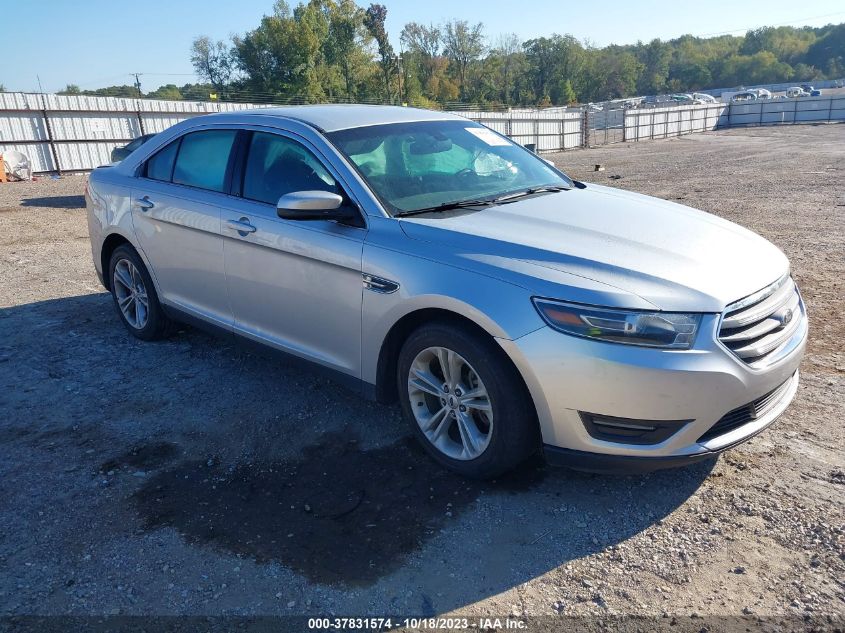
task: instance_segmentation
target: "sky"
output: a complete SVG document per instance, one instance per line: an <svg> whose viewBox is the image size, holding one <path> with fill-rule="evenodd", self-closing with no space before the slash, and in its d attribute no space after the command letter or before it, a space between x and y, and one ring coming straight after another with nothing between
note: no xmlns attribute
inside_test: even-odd
<svg viewBox="0 0 845 633"><path fill-rule="evenodd" d="M139 0L130 3L112 0L44 0L7 2L0 14L0 82L7 90L38 91L40 82L44 92L55 92L71 82L85 89L132 83L131 73L139 73L144 92L168 83L180 85L196 81L189 58L191 41L200 34L223 40L256 27L263 15L272 12L273 0ZM406 22L440 23L450 18L484 23L486 34L493 42L500 33L515 33L523 39L565 32L600 46L670 38L689 33L698 36L744 33L748 29L772 25L817 26L845 21L845 9L840 0L715 0L676 2L669 0L607 0L576 2L561 0L529 0L522 2L495 0L377 0L388 7L388 30L397 48L399 33ZM357 0L364 7L372 0Z"/></svg>

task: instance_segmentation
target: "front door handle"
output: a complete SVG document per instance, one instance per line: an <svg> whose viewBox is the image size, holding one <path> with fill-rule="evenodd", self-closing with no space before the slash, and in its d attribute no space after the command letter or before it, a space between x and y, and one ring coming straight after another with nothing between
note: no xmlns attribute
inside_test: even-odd
<svg viewBox="0 0 845 633"><path fill-rule="evenodd" d="M149 199L149 196L145 196L137 200L138 205L142 211L147 211L155 207L154 202Z"/></svg>
<svg viewBox="0 0 845 633"><path fill-rule="evenodd" d="M227 227L238 232L242 236L256 232L257 228L250 223L248 217L243 217L238 220L228 220L226 223Z"/></svg>

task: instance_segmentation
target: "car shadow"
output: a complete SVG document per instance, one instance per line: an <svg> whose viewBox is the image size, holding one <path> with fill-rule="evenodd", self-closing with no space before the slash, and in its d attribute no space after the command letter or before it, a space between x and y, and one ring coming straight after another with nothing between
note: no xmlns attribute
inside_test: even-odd
<svg viewBox="0 0 845 633"><path fill-rule="evenodd" d="M75 209L85 207L85 199L83 195L67 195L65 196L54 196L27 198L20 201L20 206L27 207L58 208Z"/></svg>
<svg viewBox="0 0 845 633"><path fill-rule="evenodd" d="M494 482L466 480L442 470L410 437L396 407L368 402L298 363L260 357L232 342L187 327L165 342L142 343L130 337L119 323L109 295L101 293L0 309L0 384L27 384L29 390L4 394L0 402L8 412L38 410L37 423L22 425L15 413L0 421L0 443L23 442L36 449L66 442L57 470L73 459L89 464L92 478L117 482L122 509L134 524L133 539L165 528L176 530L186 543L216 557L231 555L282 567L306 579L311 588L353 589L364 605L374 596L403 595L413 587L416 612L425 615L445 612L505 591L581 557L608 550L665 518L692 496L711 471L714 461L641 476L594 475L549 468L538 458ZM76 519L113 526L114 518L87 516ZM66 509L69 514L84 512L82 504Z"/></svg>

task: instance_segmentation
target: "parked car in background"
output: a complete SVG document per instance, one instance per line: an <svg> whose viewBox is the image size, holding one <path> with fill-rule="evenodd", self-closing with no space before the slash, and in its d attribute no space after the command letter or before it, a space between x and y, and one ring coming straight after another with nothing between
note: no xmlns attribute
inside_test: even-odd
<svg viewBox="0 0 845 633"><path fill-rule="evenodd" d="M806 84L801 84L800 88L809 94L813 94L812 93L815 89L813 85L805 83Z"/></svg>
<svg viewBox="0 0 845 633"><path fill-rule="evenodd" d="M806 344L807 315L784 253L763 238L729 221L668 201L573 180L530 151L486 127L448 113L389 106L321 105L222 113L188 119L159 134L120 163L92 171L85 195L94 265L127 331L143 341L165 337L173 320L191 322L313 362L380 402L398 399L409 429L435 460L464 476L493 478L542 450L550 462L601 471L665 468L710 458L762 431L784 411L798 390L798 367ZM344 406L342 397L319 406Z"/></svg>
<svg viewBox="0 0 845 633"><path fill-rule="evenodd" d="M818 89L814 89L810 91L810 96L813 97L821 96L822 95L822 91Z"/></svg>
<svg viewBox="0 0 845 633"><path fill-rule="evenodd" d="M695 102L694 97L690 94L674 94L670 96L670 100L676 103L681 104L691 104Z"/></svg>
<svg viewBox="0 0 845 633"><path fill-rule="evenodd" d="M713 96L709 94L705 93L699 93L697 92L692 94L692 97L696 100L701 103L717 103L717 99Z"/></svg>
<svg viewBox="0 0 845 633"><path fill-rule="evenodd" d="M810 93L804 90L800 87L791 87L787 89L785 94L787 98L797 98L810 96Z"/></svg>
<svg viewBox="0 0 845 633"><path fill-rule="evenodd" d="M756 93L748 91L734 94L731 98L731 103L740 103L753 102L758 100L758 97Z"/></svg>
<svg viewBox="0 0 845 633"><path fill-rule="evenodd" d="M123 160L147 141L155 136L157 134L152 133L140 136L133 140L128 144L124 146L114 148L111 153L111 161L114 163L119 162Z"/></svg>
<svg viewBox="0 0 845 633"><path fill-rule="evenodd" d="M757 95L758 100L767 100L772 98L772 93L768 89L762 88L758 88L756 89L749 89L748 92L751 92Z"/></svg>

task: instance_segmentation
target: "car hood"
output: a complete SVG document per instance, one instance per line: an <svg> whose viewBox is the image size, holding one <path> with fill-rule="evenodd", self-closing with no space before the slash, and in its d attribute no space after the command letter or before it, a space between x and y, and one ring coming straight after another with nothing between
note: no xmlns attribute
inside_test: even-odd
<svg viewBox="0 0 845 633"><path fill-rule="evenodd" d="M636 296L660 310L719 312L728 304L763 288L788 272L788 260L780 250L759 235L713 215L661 199L591 184L584 188L537 196L502 205L465 213L404 218L400 224L408 237L439 245L437 257L461 259L463 266L483 266L486 274L496 274L546 296L557 291L561 299L575 300L562 289L553 288L559 273L595 282ZM639 303L618 307L644 307Z"/></svg>

